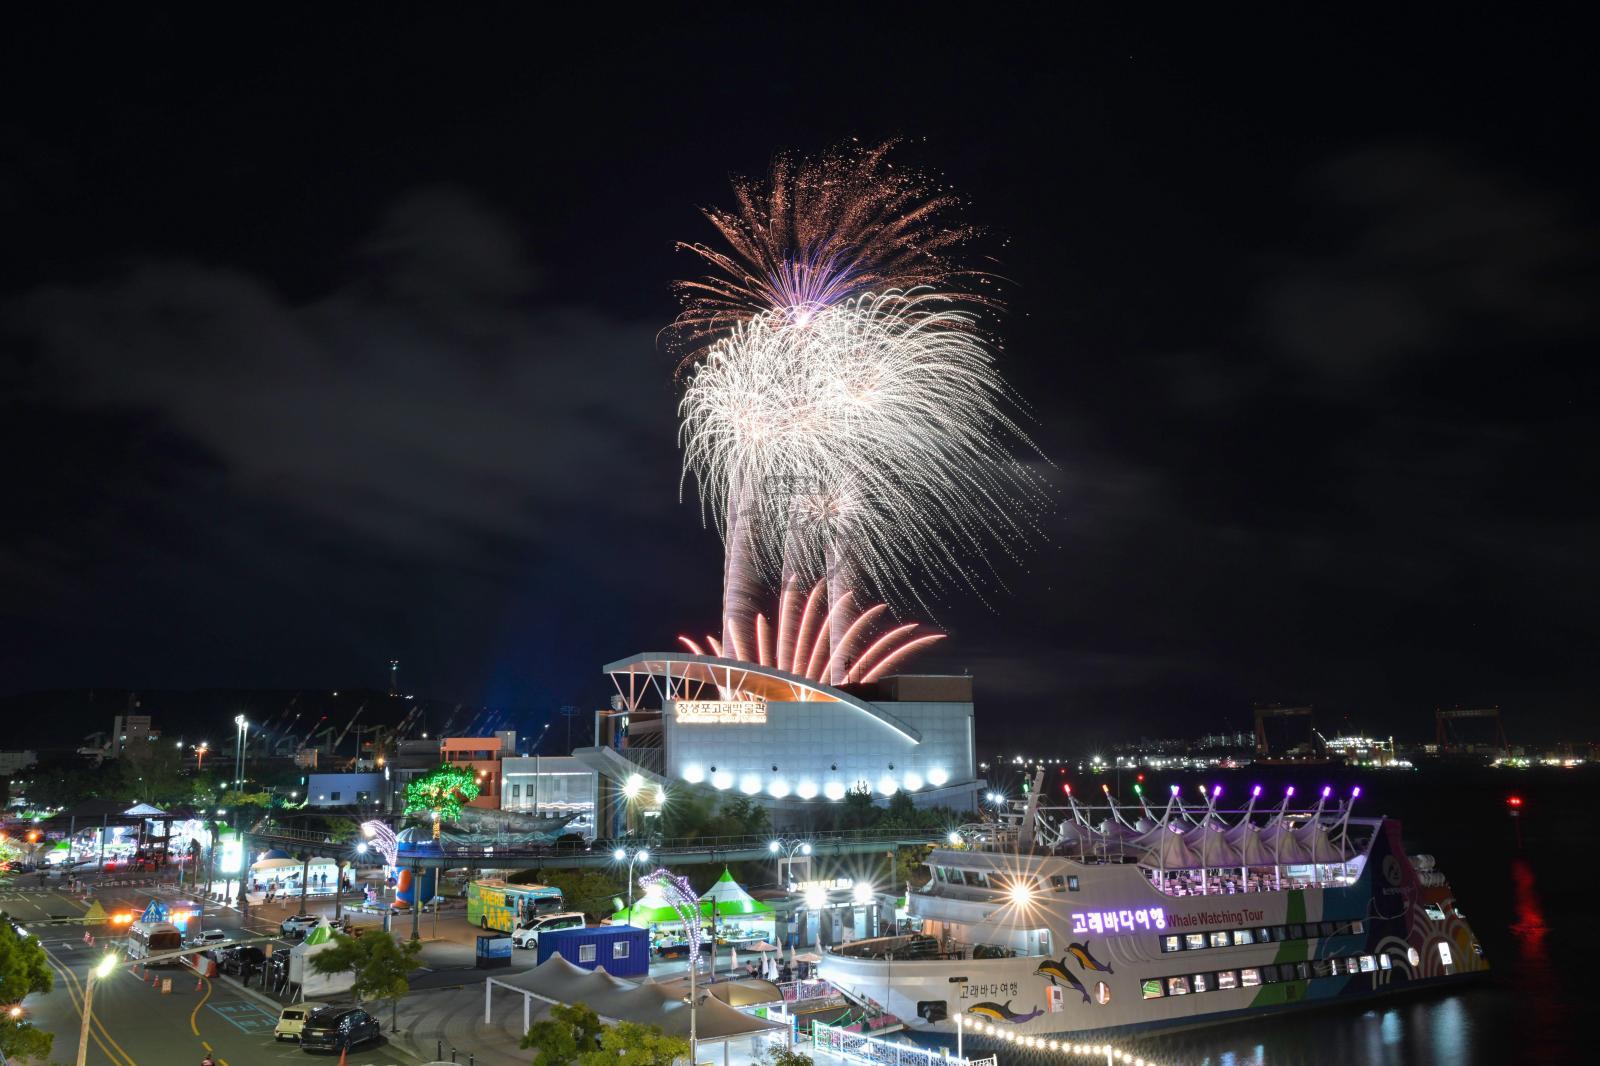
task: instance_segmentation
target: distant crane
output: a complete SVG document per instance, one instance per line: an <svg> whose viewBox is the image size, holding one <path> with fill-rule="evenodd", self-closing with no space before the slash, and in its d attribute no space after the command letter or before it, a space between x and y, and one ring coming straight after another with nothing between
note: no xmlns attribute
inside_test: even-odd
<svg viewBox="0 0 1600 1066"><path fill-rule="evenodd" d="M1441 752L1448 752L1471 749L1472 745L1464 743L1454 723L1464 719L1492 719L1495 744L1502 754L1508 753L1510 747L1503 725L1500 707L1473 709L1435 709L1436 741Z"/></svg>
<svg viewBox="0 0 1600 1066"><path fill-rule="evenodd" d="M363 702L338 736L333 742L329 750L331 755L336 753L339 747L343 742L349 732L351 727L364 711L367 703Z"/></svg>

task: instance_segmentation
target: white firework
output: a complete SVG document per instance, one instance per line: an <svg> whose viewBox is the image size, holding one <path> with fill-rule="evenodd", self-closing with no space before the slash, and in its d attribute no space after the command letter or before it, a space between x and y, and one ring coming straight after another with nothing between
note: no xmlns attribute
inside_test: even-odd
<svg viewBox="0 0 1600 1066"><path fill-rule="evenodd" d="M825 575L833 603L846 592L873 594L895 605L920 604L955 582L977 590L995 576L989 555L995 544L1009 550L1028 539L1045 494L1040 479L1013 451L1038 453L1009 411L1015 404L971 318L930 290L859 296L803 316L773 313L745 321L714 346L690 377L680 409L686 477L695 477L703 506L727 542L724 618L743 613L770 581L791 590Z"/></svg>

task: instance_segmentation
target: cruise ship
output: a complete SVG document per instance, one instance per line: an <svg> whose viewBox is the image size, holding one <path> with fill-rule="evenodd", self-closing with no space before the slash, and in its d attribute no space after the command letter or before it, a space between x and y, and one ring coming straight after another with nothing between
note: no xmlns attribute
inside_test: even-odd
<svg viewBox="0 0 1600 1066"><path fill-rule="evenodd" d="M962 828L928 858L931 880L908 893L909 932L836 945L823 956L820 973L847 993L899 1017L920 1041L956 1048L1028 1047L1224 1022L1289 1009L1461 980L1488 970L1488 961L1432 856L1404 852L1400 822L1386 817L1352 817L1360 789L1341 799L1324 788L1314 804L1296 807L1292 787L1277 804L1263 804L1259 785L1242 808L1222 810L1220 786L1187 803L1176 787L1157 810L1140 794L1135 804L1121 805L1107 792L1090 806L1067 793L1064 808L1041 805L1042 773L1024 801L1013 802L994 821Z"/></svg>

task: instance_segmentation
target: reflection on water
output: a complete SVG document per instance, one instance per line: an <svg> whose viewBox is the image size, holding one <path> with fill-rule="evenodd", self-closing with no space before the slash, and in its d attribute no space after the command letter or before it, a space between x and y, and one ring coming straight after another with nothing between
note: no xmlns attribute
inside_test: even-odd
<svg viewBox="0 0 1600 1066"><path fill-rule="evenodd" d="M1375 810L1402 819L1408 850L1431 852L1448 878L1493 967L1488 978L1444 991L1425 991L1358 1005L1327 1007L1125 1042L1123 1046L1162 1063L1208 1066L1290 1066L1320 1064L1343 1066L1502 1066L1506 1063L1577 1061L1577 1031L1589 1008L1577 1000L1585 981L1588 898L1572 857L1594 853L1600 824L1586 817L1594 773L1508 775L1515 771L1460 773L1427 770L1382 780L1382 774L1350 779L1362 785ZM1524 798L1521 850L1504 811L1504 795L1513 785ZM1070 1061L1050 1055L1000 1054L1002 1066Z"/></svg>

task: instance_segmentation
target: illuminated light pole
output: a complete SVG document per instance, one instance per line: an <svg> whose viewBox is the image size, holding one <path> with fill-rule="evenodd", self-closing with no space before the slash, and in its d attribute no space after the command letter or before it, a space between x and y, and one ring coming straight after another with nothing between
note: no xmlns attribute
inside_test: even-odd
<svg viewBox="0 0 1600 1066"><path fill-rule="evenodd" d="M690 1009L689 1063L697 1062L697 1010L699 1003L697 992L697 977L701 945L700 902L687 879L662 868L640 878L641 885L657 889L669 905L673 908L685 925L690 961L689 969L690 989L686 1001Z"/></svg>
<svg viewBox="0 0 1600 1066"><path fill-rule="evenodd" d="M808 857L812 854L812 846L809 842L799 841L785 843L780 840L769 841L768 851L776 857L776 871L780 888L786 884L783 874L785 863L789 865L791 877L793 859L797 852L802 855Z"/></svg>
<svg viewBox="0 0 1600 1066"><path fill-rule="evenodd" d="M244 715L240 714L235 717L234 721L237 727L236 748L236 772L234 782L236 789L242 788L246 740L248 732L248 721Z"/></svg>
<svg viewBox="0 0 1600 1066"><path fill-rule="evenodd" d="M628 866L628 908L630 922L632 918L632 910L634 899L634 880L632 876L632 870L635 863L645 863L649 861L649 849L641 848L630 855L624 848L617 848L612 855L613 860L620 863L626 861Z"/></svg>
<svg viewBox="0 0 1600 1066"><path fill-rule="evenodd" d="M107 955L89 971L85 986L82 1015L76 1061L77 1066L85 1066L92 1009L92 996L97 981L109 976L117 962L115 956Z"/></svg>

